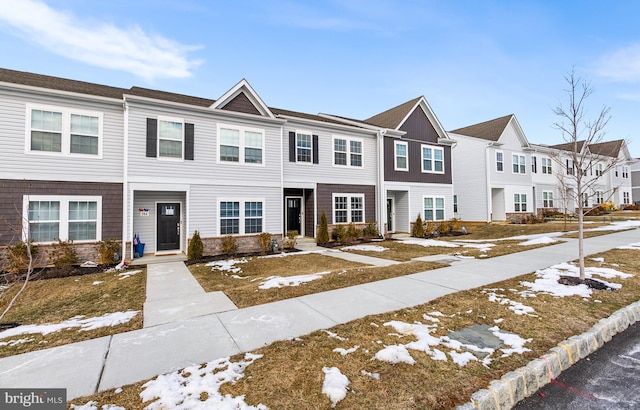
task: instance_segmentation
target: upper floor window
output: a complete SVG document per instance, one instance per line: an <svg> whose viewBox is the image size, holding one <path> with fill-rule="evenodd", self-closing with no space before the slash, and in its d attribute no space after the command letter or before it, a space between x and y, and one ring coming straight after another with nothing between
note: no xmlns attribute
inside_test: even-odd
<svg viewBox="0 0 640 410"><path fill-rule="evenodd" d="M600 163L599 162L596 166L596 173L595 171L596 176L602 176L603 174L603 165Z"/></svg>
<svg viewBox="0 0 640 410"><path fill-rule="evenodd" d="M98 196L44 196L36 195L28 196L24 195L23 199L24 207L24 222L25 226L23 230L26 239L39 243L47 243L61 240L84 241L95 241L101 239L101 204L102 198Z"/></svg>
<svg viewBox="0 0 640 410"><path fill-rule="evenodd" d="M178 120L171 120L159 118L158 121L158 156L162 158L172 158L183 159L183 143L184 137L183 126L183 122Z"/></svg>
<svg viewBox="0 0 640 410"><path fill-rule="evenodd" d="M566 162L566 174L569 175L574 175L575 173L575 166L573 162L573 160L567 159Z"/></svg>
<svg viewBox="0 0 640 410"><path fill-rule="evenodd" d="M445 201L444 197L423 197L424 213L424 221L443 221L445 218Z"/></svg>
<svg viewBox="0 0 640 410"><path fill-rule="evenodd" d="M432 147L423 145L422 148L422 172L444 173L444 149L436 147Z"/></svg>
<svg viewBox="0 0 640 410"><path fill-rule="evenodd" d="M503 152L499 151L496 151L496 171L501 172L503 172L504 159L503 158Z"/></svg>
<svg viewBox="0 0 640 410"><path fill-rule="evenodd" d="M602 191L596 191L596 203L599 204L603 204L604 202L604 192Z"/></svg>
<svg viewBox="0 0 640 410"><path fill-rule="evenodd" d="M532 166L532 173L537 173L537 158L536 156L532 156L531 158Z"/></svg>
<svg viewBox="0 0 640 410"><path fill-rule="evenodd" d="M339 137L334 137L334 165L343 166L362 167L363 163L362 158L363 153L361 140L351 139Z"/></svg>
<svg viewBox="0 0 640 410"><path fill-rule="evenodd" d="M296 133L296 162L305 162L312 163L312 135L310 134Z"/></svg>
<svg viewBox="0 0 640 410"><path fill-rule="evenodd" d="M334 223L348 223L352 222L356 223L360 223L364 222L364 194L334 194L333 199L333 209Z"/></svg>
<svg viewBox="0 0 640 410"><path fill-rule="evenodd" d="M512 157L513 161L513 173L517 173L524 174L526 173L526 169L525 156L521 155L515 155L515 153Z"/></svg>
<svg viewBox="0 0 640 410"><path fill-rule="evenodd" d="M541 163L542 173L545 174L552 174L552 170L551 159L549 158L541 158Z"/></svg>
<svg viewBox="0 0 640 410"><path fill-rule="evenodd" d="M406 142L398 142L396 141L394 145L394 166L395 170L404 171L408 171L408 146Z"/></svg>
<svg viewBox="0 0 640 410"><path fill-rule="evenodd" d="M262 164L264 161L263 155L264 149L264 132L261 130L235 126L219 125L219 162L225 162L251 164Z"/></svg>
<svg viewBox="0 0 640 410"><path fill-rule="evenodd" d="M527 210L527 205L526 194L514 194L514 211L517 212L526 212Z"/></svg>
<svg viewBox="0 0 640 410"><path fill-rule="evenodd" d="M103 114L99 113L64 108L51 108L27 106L27 152L53 153L75 155L84 155L100 158L102 154L102 130Z"/></svg>
<svg viewBox="0 0 640 410"><path fill-rule="evenodd" d="M627 166L623 166L622 169L622 178L628 179L629 177L629 167Z"/></svg>

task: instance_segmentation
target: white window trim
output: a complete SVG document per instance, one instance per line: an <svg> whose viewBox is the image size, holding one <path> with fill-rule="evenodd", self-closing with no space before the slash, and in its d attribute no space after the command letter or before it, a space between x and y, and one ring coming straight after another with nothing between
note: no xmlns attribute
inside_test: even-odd
<svg viewBox="0 0 640 410"><path fill-rule="evenodd" d="M78 109L66 107L54 106L35 104L26 104L25 135L25 153L31 155L62 156L76 158L99 159L103 159L103 152L104 114L101 112ZM32 110L41 110L55 112L59 112L62 114L61 147L61 152L31 150L31 122ZM70 119L72 114L86 116L97 117L99 122L98 139L98 155L77 153L71 153L71 121Z"/></svg>
<svg viewBox="0 0 640 410"><path fill-rule="evenodd" d="M23 241L27 241L29 237L29 202L44 201L56 201L60 202L60 207L59 232L60 240L64 241L68 239L69 215L69 202L84 201L97 203L96 238L95 240L74 241L74 243L92 243L102 240L102 196L85 196L67 195L63 196L57 195L23 195L23 216L22 237ZM36 242L40 244L50 244L56 242Z"/></svg>
<svg viewBox="0 0 640 410"><path fill-rule="evenodd" d="M542 191L542 194L543 208L552 208L554 207L553 202L554 204L553 191ZM545 199L545 194L547 194L547 199ZM545 201L547 201L547 205L545 205Z"/></svg>
<svg viewBox="0 0 640 410"><path fill-rule="evenodd" d="M163 116L157 116L156 145L156 158L161 161L180 162L184 162L186 144L185 143L185 123L184 119L175 117ZM168 157L164 157L160 155L160 121L180 123L182 124L182 156L179 158Z"/></svg>
<svg viewBox="0 0 640 410"><path fill-rule="evenodd" d="M505 164L504 157L504 152L502 151L496 150L495 153L494 157L495 159L495 171L499 173L504 173L504 162ZM501 154L502 156L502 161L498 161L498 154ZM498 170L498 163L501 163L502 165L502 170Z"/></svg>
<svg viewBox="0 0 640 410"><path fill-rule="evenodd" d="M421 144L421 168L423 173L445 174L445 153L443 148L425 144ZM431 158L432 164L432 169L427 171L424 167L424 159L425 161L424 152L424 148L432 149L432 153L433 157ZM435 171L435 165L436 160L435 158L435 151L442 151L442 171Z"/></svg>
<svg viewBox="0 0 640 410"><path fill-rule="evenodd" d="M332 135L332 166L340 168L349 168L360 169L364 168L364 143L363 139L343 136L337 135ZM347 164L345 165L335 164L335 156L336 152L335 147L335 142L337 139L346 140L346 153L347 157L346 160ZM361 157L361 165L357 166L351 163L351 141L360 142L362 150L359 154ZM296 138L296 144L297 142L297 136ZM313 158L313 151L312 156Z"/></svg>
<svg viewBox="0 0 640 410"><path fill-rule="evenodd" d="M526 175L526 167L527 169L526 162L526 157L525 155L517 154L512 154L512 164L511 171L512 169L512 174L525 175ZM514 166L517 163L513 160L517 158L518 163L517 161L518 170L514 172ZM524 172L521 172L522 169L524 169ZM522 160L522 163L519 161Z"/></svg>
<svg viewBox="0 0 640 410"><path fill-rule="evenodd" d="M425 195L422 197L422 201L421 205L422 209L421 213L424 221L428 221L437 222L446 221L447 219L446 199L445 196L435 196ZM434 203L433 212L433 219L427 219L426 216L424 203L427 198L433 199L433 205ZM437 212L438 208L436 206L436 199L442 199L444 207L443 208L443 219L436 219Z"/></svg>
<svg viewBox="0 0 640 410"><path fill-rule="evenodd" d="M217 228L217 236L224 236L230 235L235 236L250 236L257 235L263 232L267 232L265 228L267 217L266 202L265 198L252 198L224 197L217 200L216 218ZM237 234L222 234L221 229L220 204L223 202L239 202L239 226ZM262 202L262 230L261 232L246 234L245 231L245 206L247 202Z"/></svg>
<svg viewBox="0 0 640 410"><path fill-rule="evenodd" d="M299 129L301 130L295 130L295 157L296 161L294 161L298 164L309 165L317 165L313 163L314 152L313 149L313 132L309 130ZM310 161L298 161L298 157L297 153L298 147L298 138L299 134L308 135L311 137L310 157Z"/></svg>
<svg viewBox="0 0 640 410"><path fill-rule="evenodd" d="M349 223L353 222L356 223L366 223L366 216L365 207L366 209L365 194L345 193L332 193L332 220L334 224L338 224L336 221L335 197L347 197L347 222L342 222L339 224ZM356 221L352 221L352 217L351 198L356 197L362 198L362 210L363 220L360 222Z"/></svg>
<svg viewBox="0 0 640 410"><path fill-rule="evenodd" d="M552 175L552 171L551 158L545 157L541 157L541 169L542 167L541 173L544 174L548 175ZM547 166L543 165L543 163L549 164Z"/></svg>
<svg viewBox="0 0 640 410"><path fill-rule="evenodd" d="M514 213L526 213L530 212L525 209L525 210L522 209L522 205L524 204L526 209L528 204L527 197L529 196L526 194L519 193L515 193L514 196L514 203L513 201L514 209ZM520 206L520 210L515 210L515 204L519 204ZM515 199L515 195L518 195L519 200L516 203ZM525 197L525 201L521 201L523 196Z"/></svg>
<svg viewBox="0 0 640 410"><path fill-rule="evenodd" d="M409 157L408 144L407 142L399 141L394 141L394 148L393 152L394 158L394 170L399 171L409 171ZM399 168L397 162L398 157L397 152L397 145L401 145L405 146L406 150L406 168Z"/></svg>
<svg viewBox="0 0 640 410"><path fill-rule="evenodd" d="M217 151L216 156L217 164L221 164L235 166L246 166L265 167L266 163L265 140L266 133L264 129L235 125L221 123L217 123ZM221 139L220 137L222 128L235 130L239 131L239 162L227 161L220 160L221 144ZM245 132L251 132L260 133L262 136L262 163L249 163L245 162L245 148L247 148L245 142Z"/></svg>
<svg viewBox="0 0 640 410"><path fill-rule="evenodd" d="M627 166L623 166L622 169L622 178L625 179L629 179L629 167Z"/></svg>

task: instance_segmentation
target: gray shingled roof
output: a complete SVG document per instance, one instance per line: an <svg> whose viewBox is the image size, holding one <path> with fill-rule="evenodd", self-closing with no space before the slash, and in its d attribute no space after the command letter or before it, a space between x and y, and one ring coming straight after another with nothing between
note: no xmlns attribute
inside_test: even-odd
<svg viewBox="0 0 640 410"><path fill-rule="evenodd" d="M573 151L573 143L569 142L571 143L564 143L550 146L550 148L566 151ZM577 141L577 148L578 152L581 152L583 148L585 141L583 140L581 141Z"/></svg>
<svg viewBox="0 0 640 410"><path fill-rule="evenodd" d="M422 97L418 97L371 117L363 121L365 123L389 129L396 129L401 125L401 121L406 118L406 117Z"/></svg>
<svg viewBox="0 0 640 410"><path fill-rule="evenodd" d="M4 82L44 88L90 95L121 99L126 89L119 88L79 81L50 76L0 68L0 82Z"/></svg>
<svg viewBox="0 0 640 410"><path fill-rule="evenodd" d="M616 140L594 144L589 144L589 151L594 154L616 158L619 154L624 142L623 140Z"/></svg>
<svg viewBox="0 0 640 410"><path fill-rule="evenodd" d="M449 132L492 141L498 141L507 125L513 116L513 114L509 114L509 115L498 118L480 123L468 126L451 131Z"/></svg>
<svg viewBox="0 0 640 410"><path fill-rule="evenodd" d="M281 115L294 117L298 118L323 122L335 124L345 125L344 123L339 121L317 115L304 113L288 110L278 108L274 108L270 107L272 113L277 116Z"/></svg>
<svg viewBox="0 0 640 410"><path fill-rule="evenodd" d="M214 100L168 92L157 90L148 89L140 87L134 86L127 91L128 94L155 99L203 107L209 107L216 101Z"/></svg>

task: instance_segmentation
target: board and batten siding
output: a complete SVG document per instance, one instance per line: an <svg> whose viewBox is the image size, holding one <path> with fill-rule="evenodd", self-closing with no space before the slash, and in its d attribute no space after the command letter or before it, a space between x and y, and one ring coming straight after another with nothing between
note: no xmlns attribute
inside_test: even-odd
<svg viewBox="0 0 640 410"><path fill-rule="evenodd" d="M377 155L377 139L369 134L358 133L351 131L344 131L303 124L287 123L284 128L283 135L283 163L284 181L286 186L293 186L297 183L306 184L312 182L320 184L330 184L334 183L345 184L376 184L378 162ZM306 131L318 136L318 164L290 162L289 132ZM362 140L362 167L334 166L334 137Z"/></svg>
<svg viewBox="0 0 640 410"><path fill-rule="evenodd" d="M2 157L0 164L0 178L5 179L105 182L123 182L123 114L122 103L110 102L80 96L76 97L39 93L2 87L0 91L0 150ZM55 109L91 111L103 114L103 127L102 132L103 154L102 158L64 154L39 152L33 153L25 152L29 133L27 121L27 104Z"/></svg>
<svg viewBox="0 0 640 410"><path fill-rule="evenodd" d="M129 106L129 151L128 164L130 181L134 182L157 181L161 180L166 183L185 183L242 186L248 187L259 186L280 187L281 175L280 126L271 122L241 118L236 118L218 115L214 112L209 113L201 110L191 110L165 106L154 106L133 102ZM194 124L194 160L172 160L146 156L147 118L156 118L160 116L181 119L186 123ZM217 127L219 123L231 126L246 127L264 130L263 164L242 164L218 162L218 142Z"/></svg>
<svg viewBox="0 0 640 410"><path fill-rule="evenodd" d="M487 141L477 139L455 134L450 134L451 138L457 141L454 151L455 157L452 166L453 170L454 192L457 196L458 202L458 210L456 217L464 221L489 221L489 207L487 182L487 166L492 166L490 161L487 165Z"/></svg>

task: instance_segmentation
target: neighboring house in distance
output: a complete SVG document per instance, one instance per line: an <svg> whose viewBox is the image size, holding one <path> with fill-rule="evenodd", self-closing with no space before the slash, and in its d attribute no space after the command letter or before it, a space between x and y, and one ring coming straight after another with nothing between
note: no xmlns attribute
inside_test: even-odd
<svg viewBox="0 0 640 410"><path fill-rule="evenodd" d="M608 141L589 145L589 150L591 154L601 158L603 162L617 161L617 164L607 174L603 176L605 181L604 186L607 192L610 192L609 197L617 208L621 208L632 203L632 186L630 169L633 162L633 159L624 140L620 139L618 140Z"/></svg>
<svg viewBox="0 0 640 410"><path fill-rule="evenodd" d="M485 222L510 220L517 221L529 216L534 212L534 192L532 178L531 147L514 114L503 117L457 129L449 132L450 137L458 142L454 149L453 176L457 207L456 217L466 221L481 221Z"/></svg>
<svg viewBox="0 0 640 410"><path fill-rule="evenodd" d="M640 205L640 158L635 158L630 166L631 179L632 189L632 200L634 204Z"/></svg>
<svg viewBox="0 0 640 410"><path fill-rule="evenodd" d="M51 243L60 239L74 241L79 257L85 260L91 257L96 240L122 239L123 213L123 131L124 115L121 102L124 89L10 70L0 69L0 153L0 247L28 238L40 243Z"/></svg>

